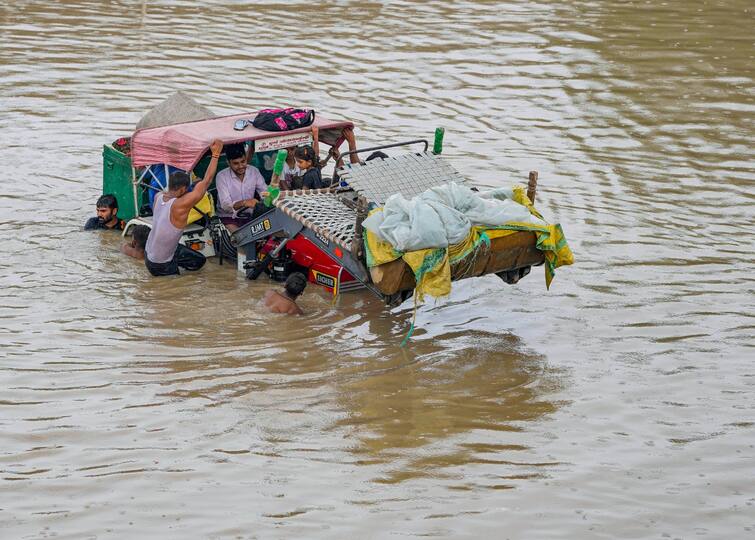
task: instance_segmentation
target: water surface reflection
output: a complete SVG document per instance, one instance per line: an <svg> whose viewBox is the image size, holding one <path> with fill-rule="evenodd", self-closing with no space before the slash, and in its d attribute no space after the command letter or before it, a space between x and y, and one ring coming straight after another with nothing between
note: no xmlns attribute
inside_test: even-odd
<svg viewBox="0 0 755 540"><path fill-rule="evenodd" d="M206 537L315 538L429 536L452 538L741 537L751 530L752 352L753 194L753 14L751 2L487 2L341 2L326 6L298 3L30 1L0 6L0 170L6 171L0 198L0 525L6 537ZM448 130L444 155L462 173L478 184L499 186L540 171L539 209L565 228L578 264L562 271L547 294L539 273L510 288L493 276L458 285L449 300L421 307L410 347L399 348L412 316L411 304L389 312L368 295L346 294L338 303L310 289L303 300L307 316L293 321L261 315L255 305L270 283L244 281L226 266L209 265L198 274L165 281L148 279L143 267L117 253L118 238L79 231L100 189L101 145L130 132L143 111L173 90L186 90L219 114L279 104L302 104L353 120L364 144L427 136L439 124Z"/></svg>

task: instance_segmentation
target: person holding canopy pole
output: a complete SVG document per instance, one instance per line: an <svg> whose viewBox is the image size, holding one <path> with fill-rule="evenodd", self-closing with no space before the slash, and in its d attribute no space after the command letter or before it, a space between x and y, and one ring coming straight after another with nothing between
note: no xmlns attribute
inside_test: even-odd
<svg viewBox="0 0 755 540"><path fill-rule="evenodd" d="M155 196L153 210L153 225L145 247L145 264L150 273L155 276L179 275L179 267L192 271L198 270L204 266L206 259L204 255L178 243L187 224L190 211L204 196L215 175L220 155L223 149L223 142L217 138L210 146L211 160L203 179L196 183L192 191L188 191L191 181L188 173L179 171L170 175L168 183L168 191L159 193Z"/></svg>

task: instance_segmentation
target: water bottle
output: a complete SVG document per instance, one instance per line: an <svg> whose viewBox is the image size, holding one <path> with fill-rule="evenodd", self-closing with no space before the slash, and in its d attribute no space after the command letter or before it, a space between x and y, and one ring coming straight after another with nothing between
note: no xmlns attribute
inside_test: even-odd
<svg viewBox="0 0 755 540"><path fill-rule="evenodd" d="M280 189L277 181L282 173L283 167L287 157L287 150L281 148L277 154L275 163L273 167L273 182L268 190L268 194L263 201L265 206L272 206L272 204L278 197L280 193Z"/></svg>

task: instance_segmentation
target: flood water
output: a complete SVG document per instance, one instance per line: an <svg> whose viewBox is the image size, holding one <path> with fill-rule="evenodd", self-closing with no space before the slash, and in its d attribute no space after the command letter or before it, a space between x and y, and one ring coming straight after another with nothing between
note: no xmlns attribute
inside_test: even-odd
<svg viewBox="0 0 755 540"><path fill-rule="evenodd" d="M0 5L0 456L0 538L746 538L755 526L754 272L755 8L751 1L356 2L177 2L21 0ZM307 315L293 320L261 314L256 304L271 282L251 282L213 261L198 273L159 281L118 251L118 235L80 230L101 191L102 145L130 133L143 113L179 88L220 114L280 105L306 105L355 122L362 146L430 136L437 125L446 127L445 157L475 184L498 187L525 180L530 169L541 173L537 206L550 221L562 223L577 263L559 270L548 292L540 269L514 287L493 276L458 283L450 298L420 308L414 337L401 349L412 314L411 301L390 312L367 293L346 293L334 304L326 293L309 286L301 303Z"/></svg>

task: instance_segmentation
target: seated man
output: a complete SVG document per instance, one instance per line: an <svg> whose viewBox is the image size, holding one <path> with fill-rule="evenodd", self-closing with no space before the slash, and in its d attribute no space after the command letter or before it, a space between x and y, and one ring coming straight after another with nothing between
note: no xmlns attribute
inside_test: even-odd
<svg viewBox="0 0 755 540"><path fill-rule="evenodd" d="M125 243L121 245L121 252L132 257L140 260L144 260L144 252L150 231L149 227L145 225L138 225L133 228L132 235L132 239L130 243Z"/></svg>
<svg viewBox="0 0 755 540"><path fill-rule="evenodd" d="M118 204L115 196L111 194L104 194L96 201L96 208L97 216L88 219L84 226L85 230L103 229L114 230L123 230L125 224L123 220L118 219L117 215L118 209Z"/></svg>
<svg viewBox="0 0 755 540"><path fill-rule="evenodd" d="M206 261L205 256L179 243L180 239L187 224L190 211L204 196L215 174L223 144L221 140L214 140L210 147L212 158L203 179L195 184L193 191L189 191L190 175L184 172L174 172L169 179L168 191L157 194L154 200L153 217L153 227L149 234L145 249L145 265L153 276L179 275L179 267L189 270L200 270Z"/></svg>
<svg viewBox="0 0 755 540"><path fill-rule="evenodd" d="M304 313L295 302L296 298L300 296L308 283L303 273L296 272L289 275L285 283L283 293L271 290L267 291L262 301L271 313L279 313L293 315L301 315Z"/></svg>
<svg viewBox="0 0 755 540"><path fill-rule="evenodd" d="M219 172L216 177L219 205L218 215L221 221L231 233L248 222L269 210L255 195L262 198L266 192L267 186L263 177L259 170L255 167L248 165L248 157L242 144L226 145L225 152L230 167ZM252 209L251 214L238 215L246 209Z"/></svg>

